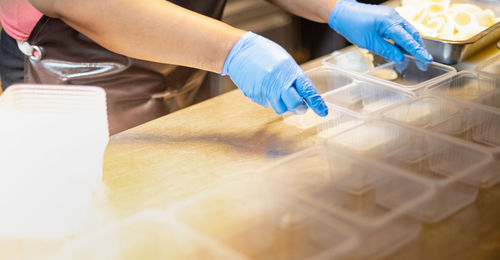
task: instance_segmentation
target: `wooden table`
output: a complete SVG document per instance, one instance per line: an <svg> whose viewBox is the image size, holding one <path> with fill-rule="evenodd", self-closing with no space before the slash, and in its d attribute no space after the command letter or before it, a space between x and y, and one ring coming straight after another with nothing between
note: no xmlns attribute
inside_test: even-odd
<svg viewBox="0 0 500 260"><path fill-rule="evenodd" d="M145 209L157 208L165 209L174 202L187 198L210 187L245 175L245 171L251 170L320 142L315 135L315 130L302 131L284 124L281 117L274 114L272 110L259 107L243 96L241 92L236 90L145 124L112 137L105 155L104 180L109 189L109 206L120 219ZM500 184L488 190L481 190L476 202L441 223L433 225L425 225L419 238L388 258L393 259L500 259ZM475 57L492 56L500 51L493 48ZM305 68L317 66L318 60L304 65ZM470 68L475 61L467 63Z"/></svg>

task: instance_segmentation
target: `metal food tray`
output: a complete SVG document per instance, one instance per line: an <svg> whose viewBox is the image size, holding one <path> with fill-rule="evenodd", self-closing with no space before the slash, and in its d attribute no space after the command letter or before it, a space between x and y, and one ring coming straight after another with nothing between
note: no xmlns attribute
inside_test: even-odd
<svg viewBox="0 0 500 260"><path fill-rule="evenodd" d="M423 37L424 43L429 51L433 56L435 61L446 64L451 65L461 62L461 61L487 46L495 42L500 40L500 22L497 23L467 40L463 41L448 41L435 38ZM500 1L496 0L452 0L453 3L472 3L477 5L482 8L489 8L493 10L496 16L500 16ZM401 0L389 0L383 4L393 7L401 6Z"/></svg>

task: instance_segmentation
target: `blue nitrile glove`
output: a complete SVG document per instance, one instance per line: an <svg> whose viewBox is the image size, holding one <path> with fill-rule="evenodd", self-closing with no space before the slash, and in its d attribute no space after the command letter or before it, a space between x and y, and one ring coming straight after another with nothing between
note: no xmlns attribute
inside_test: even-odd
<svg viewBox="0 0 500 260"><path fill-rule="evenodd" d="M387 6L363 4L359 3L354 0L339 0L336 4L329 18L329 25L351 42L359 47L364 48L399 63L403 61L403 50L414 56L418 60L425 62L430 62L434 59L426 50L419 32L392 8ZM395 45L388 42L383 38L394 41Z"/></svg>
<svg viewBox="0 0 500 260"><path fill-rule="evenodd" d="M307 104L317 114L325 117L328 113L328 109L321 97L316 90L311 82L305 75L303 71L289 54L281 47L277 44L265 38L251 32L246 32L234 46L226 59L223 69L222 75L229 75L236 86L242 90L244 94L255 102L268 108L270 104L277 114L282 114L287 111L294 112L307 109Z"/></svg>

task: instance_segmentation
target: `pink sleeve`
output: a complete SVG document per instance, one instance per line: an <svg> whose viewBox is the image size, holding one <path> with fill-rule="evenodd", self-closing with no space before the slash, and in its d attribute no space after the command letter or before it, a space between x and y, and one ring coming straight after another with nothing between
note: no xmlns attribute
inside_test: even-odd
<svg viewBox="0 0 500 260"><path fill-rule="evenodd" d="M25 41L28 39L31 32L43 14L31 5L28 0L9 0L5 1L0 1L0 21L4 30L12 37L17 40Z"/></svg>

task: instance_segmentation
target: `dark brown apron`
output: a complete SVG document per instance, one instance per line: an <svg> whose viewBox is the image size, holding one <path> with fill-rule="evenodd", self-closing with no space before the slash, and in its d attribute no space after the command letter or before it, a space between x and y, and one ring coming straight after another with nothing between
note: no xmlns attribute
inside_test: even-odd
<svg viewBox="0 0 500 260"><path fill-rule="evenodd" d="M162 116L191 104L201 84L206 76L206 72L190 68L138 60L114 53L104 48L58 19L43 16L32 32L28 40L30 44L40 51L38 59L25 57L25 82L32 83L102 86L106 91L109 126L110 134L114 134ZM197 12L220 20L226 0L176 0L171 2Z"/></svg>

